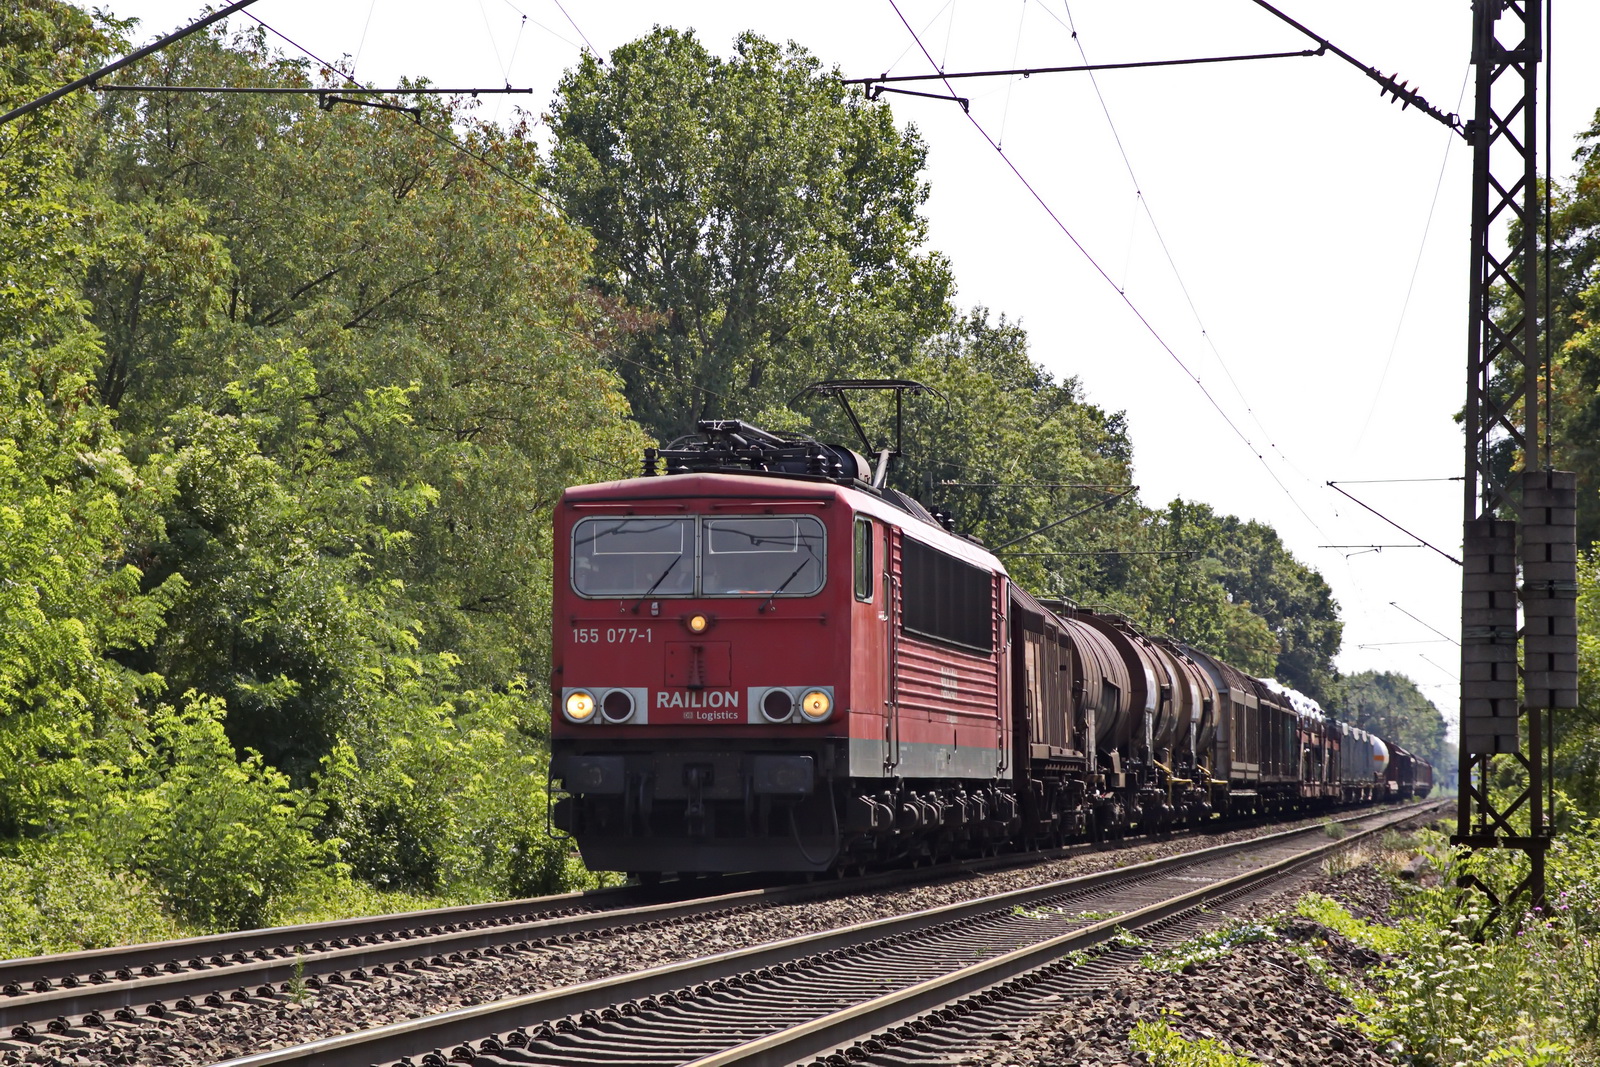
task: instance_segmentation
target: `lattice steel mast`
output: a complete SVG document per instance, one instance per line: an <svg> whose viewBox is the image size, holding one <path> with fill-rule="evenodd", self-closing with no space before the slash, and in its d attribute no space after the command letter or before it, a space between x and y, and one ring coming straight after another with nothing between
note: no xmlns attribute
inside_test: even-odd
<svg viewBox="0 0 1600 1067"><path fill-rule="evenodd" d="M1550 842L1546 793L1550 781L1549 712L1576 706L1576 650L1575 477L1552 469L1539 448L1539 280L1536 238L1539 229L1537 72L1541 57L1543 0L1476 0L1473 10L1474 116L1464 130L1474 149L1465 455L1459 808L1455 842L1475 849L1508 848L1523 851L1529 858L1527 876L1503 899L1473 877L1467 880L1489 895L1494 913L1526 895L1529 905L1541 905L1545 890L1545 854ZM1527 777L1515 796L1496 798L1491 788L1496 757L1515 759ZM1493 228L1509 222L1516 243L1502 255L1496 253ZM1523 639L1522 701L1518 701L1517 637ZM1520 591L1525 628L1517 630L1517 602ZM1520 533L1522 584L1519 588L1516 543ZM1504 294L1498 321L1491 295Z"/></svg>

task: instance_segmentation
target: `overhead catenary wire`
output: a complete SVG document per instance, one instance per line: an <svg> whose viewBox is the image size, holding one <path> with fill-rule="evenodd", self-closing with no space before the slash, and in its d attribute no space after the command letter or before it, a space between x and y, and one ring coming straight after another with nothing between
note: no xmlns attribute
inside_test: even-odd
<svg viewBox="0 0 1600 1067"><path fill-rule="evenodd" d="M561 211L561 206L540 189L514 175L484 154L474 151L451 135L440 130L419 118L416 125L432 136L456 150L476 160L504 179L531 193L554 210ZM607 357L671 379L731 404L734 400L726 394L695 382L663 368L652 367L616 352L606 352ZM323 58L264 21L248 12L243 12L267 30L308 57L353 82L339 67ZM356 83L347 88L338 88L339 92L383 92L365 88ZM426 89L404 89L394 91L399 93L426 92ZM477 91L493 93L517 90L482 89ZM127 86L130 91L147 87ZM456 95L471 91L453 90ZM316 93L316 89L300 91ZM171 87L176 91L185 87ZM323 92L336 91L323 88Z"/></svg>
<svg viewBox="0 0 1600 1067"><path fill-rule="evenodd" d="M535 196L554 210L561 211L561 206L540 189L514 175L482 153L476 152L449 134L440 131L427 122L418 113L416 125L450 147L476 160L502 177ZM337 65L328 61L250 12L242 13L291 46L351 83L350 87L324 88L320 92L365 92L377 94L385 91L363 86ZM399 93L428 93L427 87L388 91ZM475 90L436 90L441 94L463 95ZM139 86L116 87L133 91L152 91L153 87ZM213 87L220 91L244 91L244 87ZM513 89L483 89L478 92L517 92ZM182 91L185 87L167 87L175 91ZM297 91L316 93L315 88ZM191 87L188 91L202 91Z"/></svg>
<svg viewBox="0 0 1600 1067"><path fill-rule="evenodd" d="M1413 532L1396 522L1339 487L1338 483L1328 480L1327 485L1348 498L1383 521L1418 541L1438 554L1460 566L1464 565L1462 561L1439 548Z"/></svg>
<svg viewBox="0 0 1600 1067"><path fill-rule="evenodd" d="M236 192L242 193L258 203L284 206L285 202L276 197L269 197L254 183L247 178L236 175L231 186ZM564 336L580 345L595 346L592 338L556 323L546 322L543 329ZM598 464L618 474L626 475L630 468L621 463L586 454L579 453L579 458ZM347 252L334 261L336 269L340 269L341 263L362 254L362 250L358 248ZM309 215L296 208L291 208L298 211L301 219L309 221ZM125 145L135 142L123 141Z"/></svg>
<svg viewBox="0 0 1600 1067"><path fill-rule="evenodd" d="M1188 284L1185 280L1139 180L1095 72L1088 70L1089 80L1135 191L1136 199L1146 218L1197 327L1247 414L1264 436L1268 449L1273 452L1305 482L1313 484L1311 479L1280 448L1247 397L1202 317ZM1089 64L1086 50L1072 14L1069 0L1062 0L1067 21L1064 25L1085 64ZM1323 49L1290 54L1314 57L1323 54ZM1047 8L1047 12L1060 24L1060 19Z"/></svg>
<svg viewBox="0 0 1600 1067"><path fill-rule="evenodd" d="M493 27L490 22L488 12L482 0L477 0L479 9L491 50L495 58L496 63L500 68L503 82L508 85L510 80L509 69L501 57L499 47L494 34Z"/></svg>
<svg viewBox="0 0 1600 1067"><path fill-rule="evenodd" d="M1111 507L1118 501L1136 491L1138 486L1130 486L1121 491L1012 539L994 547L993 551L998 554L1007 548L1064 524L1069 521L1086 515L1098 509Z"/></svg>
<svg viewBox="0 0 1600 1067"><path fill-rule="evenodd" d="M1396 101L1402 103L1402 110L1413 106L1465 137L1464 126L1458 114L1445 114L1432 105L1406 82L1398 81L1396 75L1384 75L1377 68L1362 63L1352 55L1291 17L1266 0L1253 0L1257 5L1319 43L1319 48L1332 53L1356 68L1380 86L1380 96L1393 96Z"/></svg>
<svg viewBox="0 0 1600 1067"><path fill-rule="evenodd" d="M107 83L95 86L95 91L108 92L129 92L153 94L172 93L202 93L244 95L313 95L333 93L376 95L422 95L445 96L511 95L530 95L537 91L530 87L473 87L467 88L420 86L388 88L372 88L355 85L333 87L188 85L174 84L141 84Z"/></svg>
<svg viewBox="0 0 1600 1067"><path fill-rule="evenodd" d="M599 50L595 48L587 36L575 21L560 0L554 0L555 5L582 39L590 52L596 55L600 55Z"/></svg>
<svg viewBox="0 0 1600 1067"><path fill-rule="evenodd" d="M1449 477L1391 478L1387 479L1338 479L1336 483L1342 485L1355 484L1385 484L1455 482L1463 481L1465 476L1451 476Z"/></svg>
<svg viewBox="0 0 1600 1067"><path fill-rule="evenodd" d="M1311 478L1302 471L1277 444L1274 436L1261 419L1239 382L1206 323L1202 318L1189 286L1186 282L1140 182L1135 174L1121 137L1116 129L1107 103L1097 80L1091 71L1090 80L1137 192L1138 200L1200 333L1251 419L1266 438L1268 448L1308 484L1314 484ZM1067 0L1062 0L1072 38L1087 63L1087 56ZM1324 54L1320 48L1305 54L1314 57Z"/></svg>
<svg viewBox="0 0 1600 1067"><path fill-rule="evenodd" d="M1448 677L1455 679L1457 678L1457 672L1441 665L1422 653L1418 653L1417 656L1437 669Z"/></svg>
<svg viewBox="0 0 1600 1067"><path fill-rule="evenodd" d="M1233 432L1258 460L1269 476L1304 518L1320 533L1325 533L1273 470L1256 446L1231 418L1199 377L1195 374L1132 300L1116 286L1115 282L1066 224L977 119L966 110L968 120L1058 228L1084 257L1093 269L1118 295L1125 305L1155 341L1193 382ZM900 9L897 0L889 0L890 5L931 66L937 67L928 51ZM945 80L946 89L954 96L954 88Z"/></svg>
<svg viewBox="0 0 1600 1067"><path fill-rule="evenodd" d="M1007 127L1012 97L1016 84L1016 77L1012 76L1008 81L998 142L1003 144L1005 133ZM1026 18L1028 5L1028 0L1021 0L1016 38L1014 44L1013 65L1015 67L1020 50Z"/></svg>
<svg viewBox="0 0 1600 1067"><path fill-rule="evenodd" d="M525 22L530 23L543 30L573 49L581 51L583 46L574 41L529 15L510 0L501 0L504 4L519 15Z"/></svg>
<svg viewBox="0 0 1600 1067"><path fill-rule="evenodd" d="M533 194L548 206L559 211L561 206L541 190L517 177L482 153L476 152L452 136L437 129L429 123L418 120L417 126L450 147L474 159L504 179ZM725 394L693 382L662 368L653 368L615 352L607 352L607 357L665 376L731 403L732 399ZM343 74L338 68L264 21L251 15L263 28L330 70ZM204 88L172 86L171 91L204 91ZM338 92L358 92L364 90L359 84L346 88L340 88ZM142 91L151 87L142 86L118 86L128 91ZM315 89L289 89L285 92L316 93ZM408 93L428 90L404 89L395 92ZM367 88L366 92L381 92ZM559 332L569 333L557 327ZM323 88L322 92L334 91ZM496 90L482 90L490 93Z"/></svg>
<svg viewBox="0 0 1600 1067"><path fill-rule="evenodd" d="M249 14L245 8L257 0L236 0L230 4L198 19L188 25L138 49L126 56L22 105L0 116L0 125L6 124L80 88L91 87L100 79L203 29L235 13Z"/></svg>
<svg viewBox="0 0 1600 1067"><path fill-rule="evenodd" d="M1450 643L1460 646L1459 640L1439 630L1404 608L1394 601L1390 601L1389 605L1411 619Z"/></svg>
<svg viewBox="0 0 1600 1067"><path fill-rule="evenodd" d="M1293 58L1312 58L1321 54L1316 48L1282 52L1241 54L1206 57L1108 63L1089 63L1065 66L989 69L977 71L945 72L935 63L935 74L895 75L886 74L841 80L841 84L867 86L908 82L947 81L967 79L1021 76L1025 78L1041 74L1137 69L1196 65ZM913 43L895 62L915 48Z"/></svg>
<svg viewBox="0 0 1600 1067"><path fill-rule="evenodd" d="M1192 372L1184 362L1168 349L1169 352L1187 375L1191 377L1206 396L1208 400L1229 425L1234 432L1256 456L1273 480L1290 500L1303 517L1321 532L1326 533L1307 512L1293 493L1288 488L1266 462L1265 458L1249 439L1223 410L1216 400L1205 387L1204 383L1200 381L1199 377ZM1064 231L1074 245L1090 259L1092 264L1107 282L1119 290L1119 294L1141 320L1143 322L1143 316L1139 315L1137 307L1132 307L1133 303L1115 282L1099 266L1076 239L1067 229L1062 222L1043 200L1039 193L1032 186L1020 173L1018 169L995 141L986 134L981 125L969 112L968 116L969 120L986 138L1001 156L1003 160L1023 183L1028 190L1041 205L1052 218L1056 225ZM1250 407L1248 399L1244 397L1237 381L1233 379L1232 375L1226 365L1226 361L1222 359L1220 352L1216 350L1215 341L1210 337L1209 333L1204 331L1203 322L1201 326L1207 343L1217 354L1218 359L1224 370L1228 375L1235 389L1248 408ZM1364 584L1357 573L1352 569L1349 573L1350 579L1362 593L1362 599L1375 600L1364 588ZM1276 447L1275 442L1270 441L1270 433L1269 435L1268 448L1275 453L1287 464L1292 468L1298 469L1280 449ZM898 5L893 5L902 23L911 34L915 41L918 35L911 28L905 17L904 13L899 10ZM926 76L931 80L936 77L944 83L946 89L954 96L954 90L949 81L942 72L939 76ZM941 70L938 64L934 64L928 54L926 47L922 47L919 39L916 43L921 47L925 57L936 70ZM1327 41L1318 39L1318 48L1314 54L1321 54L1327 47ZM1249 413L1259 427L1261 422L1252 408ZM1146 320L1144 324L1153 335L1155 331ZM1158 238L1160 237L1159 228L1154 226L1154 221L1152 212L1152 224L1157 233ZM1302 472L1298 472L1308 482L1312 481ZM1171 258L1170 249L1164 248L1164 252ZM1346 567L1350 568L1351 564L1346 557ZM1149 207L1148 203L1142 203L1148 212ZM1406 99L1397 93L1397 98ZM1349 54L1339 53L1347 58ZM1381 82L1383 76L1377 76ZM1137 188L1137 180L1135 176L1134 180ZM1182 282L1180 274L1179 279L1181 286ZM1262 427L1264 433L1266 428ZM1158 336L1158 341L1162 340Z"/></svg>
<svg viewBox="0 0 1600 1067"><path fill-rule="evenodd" d="M1451 150L1456 140L1455 136L1449 135L1446 140L1445 148L1416 255L1393 335L1378 382L1351 452L1358 451L1368 431L1393 364L1422 263L1448 164ZM1458 96L1456 108L1460 108L1472 69L1469 62Z"/></svg>
<svg viewBox="0 0 1600 1067"><path fill-rule="evenodd" d="M351 71L353 75L362 55L376 5L377 0L369 0L369 9L364 22L362 31L356 51L351 61Z"/></svg>
<svg viewBox="0 0 1600 1067"><path fill-rule="evenodd" d="M888 72L892 70L909 54L915 49L916 45L913 43L906 46L885 69L881 80L889 78ZM939 8L923 27L922 32L926 33L945 11L953 7L955 0L946 0L945 4ZM846 81L845 84L864 84L864 80L854 82ZM947 28L946 54L948 54L949 33ZM911 76L916 80L922 80L920 76ZM953 11L952 13L951 25L953 28Z"/></svg>

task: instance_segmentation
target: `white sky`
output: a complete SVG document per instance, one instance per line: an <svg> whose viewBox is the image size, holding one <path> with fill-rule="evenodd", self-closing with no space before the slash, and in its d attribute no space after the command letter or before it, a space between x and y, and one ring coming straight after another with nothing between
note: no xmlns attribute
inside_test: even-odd
<svg viewBox="0 0 1600 1067"><path fill-rule="evenodd" d="M1318 546L1414 543L1322 484L1328 480L1459 477L1463 447L1453 416L1464 400L1470 151L1435 120L1380 98L1375 83L1331 57L1096 74L1115 134L1086 74L956 82L979 121L1115 283L1101 278L952 103L892 96L896 116L919 127L929 150L931 244L952 258L960 305L982 304L1024 322L1036 357L1058 375L1078 375L1093 403L1129 414L1142 500L1157 507L1178 495L1272 524L1299 558L1318 568L1334 588L1346 622L1341 670L1393 670L1413 677L1455 726L1458 649L1432 630L1458 632L1460 568L1425 548L1353 553ZM250 12L323 58L355 57L357 76L373 85L422 74L441 86L533 86L531 97L485 98L484 115L507 117L517 102L542 113L585 39L603 54L661 24L692 28L719 53L744 29L802 44L849 77L930 70L888 0L763 4L686 0L559 0L490 0L445 4L403 0L260 0ZM1045 66L1108 62L1300 50L1308 40L1248 0L899 0L907 19L946 71ZM1400 74L1444 112L1471 113L1469 0L1279 0L1278 7L1366 63ZM1553 110L1556 176L1570 174L1576 137L1600 107L1600 5L1554 0ZM1460 482L1346 485L1352 493L1447 552L1460 554ZM112 11L141 19L138 44L186 23L199 12L195 0L121 0ZM1121 300L1119 287L1202 382L1254 448L1247 446Z"/></svg>

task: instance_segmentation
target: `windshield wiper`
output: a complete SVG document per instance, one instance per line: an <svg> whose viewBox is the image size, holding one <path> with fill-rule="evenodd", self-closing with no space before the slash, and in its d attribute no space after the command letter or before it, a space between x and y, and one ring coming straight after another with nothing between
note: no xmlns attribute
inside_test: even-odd
<svg viewBox="0 0 1600 1067"><path fill-rule="evenodd" d="M636 602L631 609L633 614L638 614L644 601L650 597L683 558L684 553L680 552Z"/></svg>
<svg viewBox="0 0 1600 1067"><path fill-rule="evenodd" d="M807 565L815 559L815 554L810 552L808 547L808 558L802 561L780 585L769 596L758 609L758 613L764 613L774 600L798 575Z"/></svg>

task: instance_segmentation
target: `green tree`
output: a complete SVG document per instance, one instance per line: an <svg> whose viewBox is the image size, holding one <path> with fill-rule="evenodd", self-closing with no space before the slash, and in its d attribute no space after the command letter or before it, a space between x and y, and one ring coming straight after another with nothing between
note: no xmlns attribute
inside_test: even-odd
<svg viewBox="0 0 1600 1067"><path fill-rule="evenodd" d="M1549 431L1552 439L1552 466L1573 471L1578 475L1578 545L1587 547L1600 539L1600 115L1599 111L1581 136L1574 158L1579 167L1571 184L1551 188L1550 246L1546 251L1542 225L1536 237L1540 252L1541 290L1550 285L1550 313L1541 316L1540 350L1548 347L1553 365L1548 382L1540 381L1541 396L1548 384L1552 403ZM1507 406L1514 420L1522 417L1522 367L1503 360L1497 364L1491 391L1494 402ZM1522 318L1522 304L1514 289L1497 285L1489 294L1498 316L1508 325ZM1492 444L1494 461L1504 476L1521 467L1519 449L1509 437ZM1510 235L1512 241L1520 240L1519 226Z"/></svg>
<svg viewBox="0 0 1600 1067"><path fill-rule="evenodd" d="M304 784L345 728L416 671L419 623L410 615L399 584L378 571L373 562L409 536L386 522L425 511L436 497L428 486L388 487L368 476L357 443L410 423L406 392L395 387L371 390L364 400L328 413L317 412L318 378L307 353L284 350L250 376L171 416L159 454L174 490L164 509L163 535L142 544L148 581L182 580L166 614L167 637L124 658L159 674L175 689L200 691L226 700L229 734L240 747L256 750Z"/></svg>
<svg viewBox="0 0 1600 1067"><path fill-rule="evenodd" d="M152 680L120 667L109 655L147 642L159 627L161 598L141 595L140 572L123 557L123 541L145 520L161 486L147 483L123 454L121 439L92 389L102 347L81 299L82 264L94 251L95 192L73 166L87 129L80 103L39 110L0 129L0 576L0 838L36 834L49 827L55 804L78 788L86 747L97 738L116 737L133 727ZM0 25L0 107L10 109L92 66L118 45L114 30L69 7L33 2L10 5Z"/></svg>
<svg viewBox="0 0 1600 1067"><path fill-rule="evenodd" d="M239 757L224 730L222 702L188 693L178 709L163 705L154 710L131 755L119 759L120 766L99 765L100 788L91 788L70 822L118 869L132 869L153 880L174 912L205 929L258 927L269 924L286 897L335 861L335 848L313 836L322 805L306 789L294 789L286 776L267 767L259 754L249 750Z"/></svg>
<svg viewBox="0 0 1600 1067"><path fill-rule="evenodd" d="M363 659L338 645L366 613L413 633L419 655L454 654L461 684L487 688L548 671L549 512L563 487L631 470L643 441L601 353L627 324L615 306L588 290L588 241L531 189L506 177L540 168L527 127L503 130L473 118L469 103L415 98L423 120L362 108L318 109L313 96L233 97L169 94L146 101L118 94L101 111L106 135L89 161L121 210L105 227L109 252L96 261L88 289L107 340L99 387L133 441L152 453L171 448L185 490L168 512L169 536L145 549L196 587L154 658L174 671L173 686L228 696L230 733L303 779L337 734L331 723L351 707L347 682ZM200 34L144 62L151 80L177 84L310 85L314 72L271 51L259 31L229 40ZM287 379L261 412L249 408L263 374L276 367Z"/></svg>
<svg viewBox="0 0 1600 1067"><path fill-rule="evenodd" d="M1367 671L1345 677L1343 682L1344 694L1340 704L1327 708L1331 713L1352 724L1375 732L1439 767L1445 765L1447 753L1445 749L1446 725L1442 714L1406 676L1390 672Z"/></svg>
<svg viewBox="0 0 1600 1067"><path fill-rule="evenodd" d="M1600 813L1600 553L1592 549L1580 554L1578 567L1579 587L1578 605L1579 683L1578 709L1557 711L1551 719L1556 741L1553 757L1555 774L1562 789L1580 809L1592 817Z"/></svg>
<svg viewBox="0 0 1600 1067"><path fill-rule="evenodd" d="M607 63L589 53L561 81L553 108L554 151L549 183L571 216L596 237L595 272L601 288L649 315L648 322L614 353L637 419L662 440L692 429L699 418L757 411L779 402L812 379L847 375L884 359L905 359L948 321L949 269L942 257L921 250L927 227L920 210L928 191L919 178L926 150L915 129L897 130L888 106L868 101L796 44L783 47L752 34L740 35L727 59L712 55L691 32L659 27L647 36L615 49Z"/></svg>
<svg viewBox="0 0 1600 1067"><path fill-rule="evenodd" d="M1330 587L1316 570L1300 562L1284 547L1276 532L1266 524L1220 515L1216 536L1207 554L1221 565L1215 576L1233 604L1246 606L1264 621L1277 646L1275 674L1280 681L1327 705L1333 701L1337 672L1332 662L1342 642L1342 624Z"/></svg>

